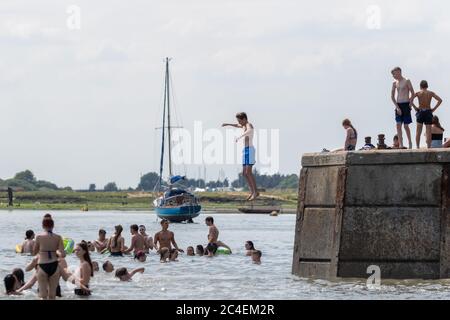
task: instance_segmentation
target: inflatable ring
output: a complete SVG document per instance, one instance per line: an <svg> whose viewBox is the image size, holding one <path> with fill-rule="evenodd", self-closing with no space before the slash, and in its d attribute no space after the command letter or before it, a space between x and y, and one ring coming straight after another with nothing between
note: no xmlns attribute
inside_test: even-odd
<svg viewBox="0 0 450 320"><path fill-rule="evenodd" d="M22 253L22 245L19 244L15 246L15 252L18 253Z"/></svg>
<svg viewBox="0 0 450 320"><path fill-rule="evenodd" d="M223 247L219 247L216 252L216 254L229 255L231 254L231 251L228 249Z"/></svg>
<svg viewBox="0 0 450 320"><path fill-rule="evenodd" d="M66 254L72 254L73 252L75 243L74 243L73 239L69 238L63 238L63 240L64 250Z"/></svg>

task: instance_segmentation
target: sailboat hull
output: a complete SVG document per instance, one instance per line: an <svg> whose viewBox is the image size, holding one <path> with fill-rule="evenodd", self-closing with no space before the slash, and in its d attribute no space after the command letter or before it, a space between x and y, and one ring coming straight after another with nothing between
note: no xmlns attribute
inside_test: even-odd
<svg viewBox="0 0 450 320"><path fill-rule="evenodd" d="M188 206L168 207L156 207L155 209L157 216L161 219L166 219L172 222L181 222L190 220L200 215L201 207L200 205L186 205Z"/></svg>

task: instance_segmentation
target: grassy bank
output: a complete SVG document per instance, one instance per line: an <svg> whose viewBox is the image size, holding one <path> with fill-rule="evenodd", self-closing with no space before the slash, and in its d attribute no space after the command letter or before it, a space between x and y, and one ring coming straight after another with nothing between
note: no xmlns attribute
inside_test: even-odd
<svg viewBox="0 0 450 320"><path fill-rule="evenodd" d="M14 195L14 208L25 210L81 210L86 207L90 210L122 210L126 211L137 210L150 210L154 208L152 202L156 195L153 193L141 192L129 192L125 191L117 192L86 192L64 191L39 191L27 192L16 192ZM204 211L213 211L236 212L237 208L245 205L245 199L248 193L242 192L206 192L202 193L198 193ZM272 190L263 193L256 204L269 204L273 203L280 204L285 211L290 212L296 209L297 201L297 194L296 190ZM0 194L0 209L8 209L6 193Z"/></svg>

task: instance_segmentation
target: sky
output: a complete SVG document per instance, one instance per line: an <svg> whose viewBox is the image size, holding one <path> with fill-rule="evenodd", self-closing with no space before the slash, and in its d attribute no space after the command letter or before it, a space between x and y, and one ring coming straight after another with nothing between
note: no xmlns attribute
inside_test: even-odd
<svg viewBox="0 0 450 320"><path fill-rule="evenodd" d="M132 0L128 1L110 0L42 0L38 1L2 0L0 4L0 154L0 178L9 178L19 171L30 168L38 178L51 181L62 187L67 186L82 189L94 182L99 188L114 180L120 188L136 187L141 174L158 170L160 141L156 127L161 127L164 57L171 57L171 72L177 123L193 135L196 121L213 135L224 135L224 143L234 142L235 131L227 138L220 124L235 121L235 113L245 110L256 129L276 133L270 148L278 163L269 170L260 163L256 167L263 172L299 173L301 154L344 146L345 133L340 123L345 118L350 118L361 137L385 133L389 143L395 133L394 108L389 96L392 83L390 70L398 64L417 90L420 80L427 79L431 88L445 100L437 113L444 127L448 126L450 111L448 100L450 72L450 3L443 1L400 0L396 1L334 0L303 1L299 0ZM206 175L207 180L228 177L233 180L241 168L237 163L198 163L176 166L178 170L194 179ZM202 143L211 138L205 135Z"/></svg>

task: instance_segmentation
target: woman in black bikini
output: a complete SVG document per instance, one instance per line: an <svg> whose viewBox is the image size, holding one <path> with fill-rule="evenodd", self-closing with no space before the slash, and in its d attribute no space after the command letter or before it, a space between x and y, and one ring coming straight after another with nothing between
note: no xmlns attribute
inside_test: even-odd
<svg viewBox="0 0 450 320"><path fill-rule="evenodd" d="M116 227L115 225L115 232L114 236L110 238L109 247L109 249L111 256L123 256L123 251L125 250L124 245L124 239L121 235L123 228L121 225L117 225Z"/></svg>
<svg viewBox="0 0 450 320"><path fill-rule="evenodd" d="M78 278L79 283L86 288L89 288L89 283L91 278L94 274L93 271L93 267L89 252L88 246L86 242L80 242L76 247L74 251L76 255L80 260L79 275L79 280ZM89 290L84 289L81 287L74 289L74 293L79 296L88 296L91 294Z"/></svg>
<svg viewBox="0 0 450 320"><path fill-rule="evenodd" d="M39 296L43 299L55 299L56 295L56 291L61 274L58 259L57 253L64 258L65 254L62 237L53 233L54 222L50 214L46 214L42 222L42 226L45 231L41 234L37 235L35 245L33 249L33 255L39 254L39 260L37 276L39 287Z"/></svg>

